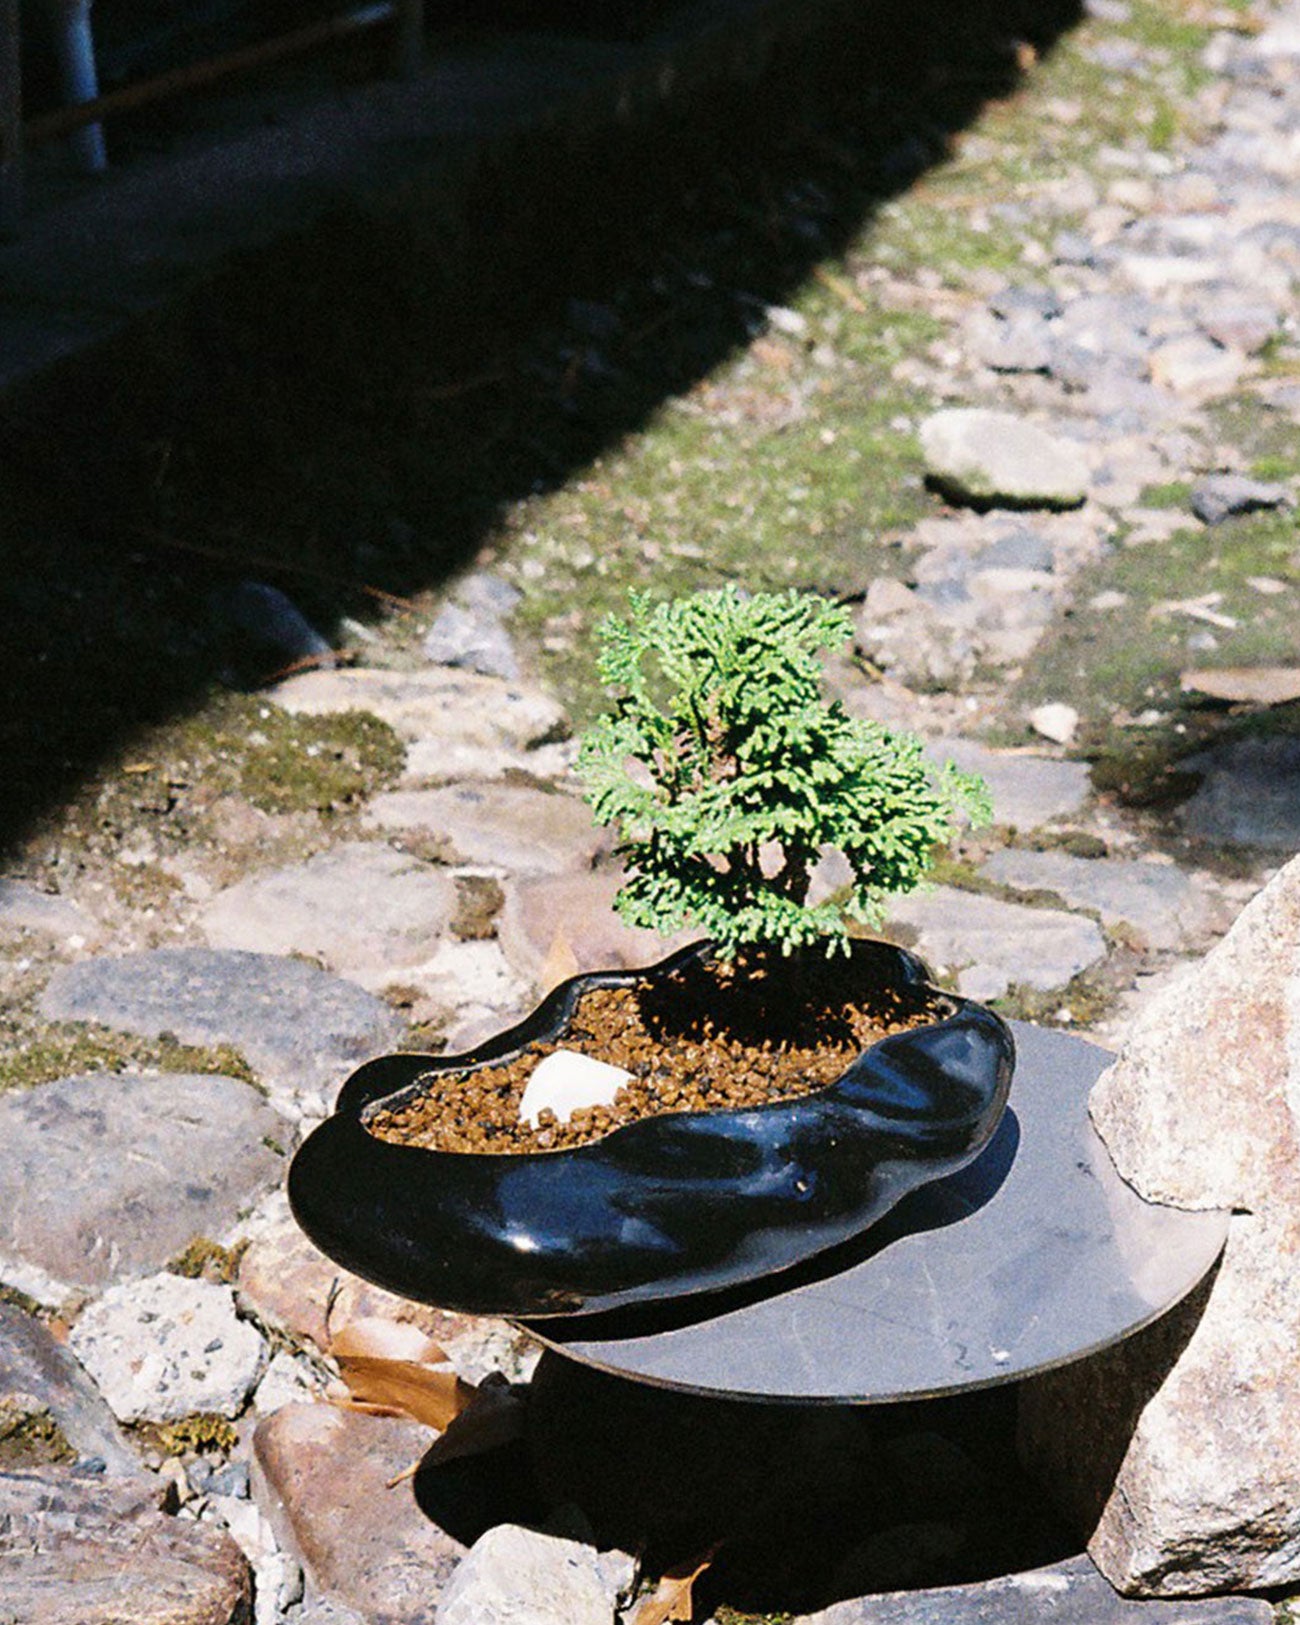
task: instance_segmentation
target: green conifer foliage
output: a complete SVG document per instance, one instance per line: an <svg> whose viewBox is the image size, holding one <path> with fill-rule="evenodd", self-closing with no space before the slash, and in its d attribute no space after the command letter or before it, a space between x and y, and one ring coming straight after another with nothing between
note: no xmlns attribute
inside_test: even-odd
<svg viewBox="0 0 1300 1625"><path fill-rule="evenodd" d="M795 592L746 596L729 587L666 603L633 593L628 618L609 617L600 628L599 674L615 703L583 739L577 768L598 823L620 825L620 853L630 873L616 904L627 922L667 933L694 926L713 938L726 958L747 943L793 949L822 941L829 952L846 945L848 918L877 924L885 896L911 891L923 879L935 847L950 839L963 815L973 823L987 822L992 812L984 783L949 764L937 770L925 759L920 739L850 715L822 693L822 652L842 645L852 633L847 612L822 598ZM826 849L840 850L853 870L848 902L807 902L811 870Z"/></svg>

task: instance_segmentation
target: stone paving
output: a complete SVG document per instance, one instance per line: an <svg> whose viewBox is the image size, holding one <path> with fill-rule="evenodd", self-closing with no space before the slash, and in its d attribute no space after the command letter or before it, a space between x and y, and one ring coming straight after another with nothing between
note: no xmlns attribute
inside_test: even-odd
<svg viewBox="0 0 1300 1625"><path fill-rule="evenodd" d="M0 1618L56 1622L192 1620L203 1625L420 1625L427 1621L611 1621L628 1564L597 1560L561 1521L542 1534L497 1535L457 1569L486 1526L538 1521L520 1457L415 1474L429 1430L328 1405L331 1333L362 1318L409 1322L437 1339L466 1380L527 1381L538 1354L511 1328L410 1305L342 1274L297 1234L281 1193L286 1158L352 1066L408 1035L461 1048L529 1008L539 987L578 967L645 962L666 946L611 914L617 869L575 794L564 708L532 680L509 629L518 587L486 569L464 580L427 627L422 664L304 671L267 694L266 705L314 716L366 711L391 726L406 751L398 782L371 796L334 838L292 858L260 854L253 808L228 803L248 861L219 876L195 862L145 908L114 907L74 877L57 896L21 879L0 879L0 959L50 1032L110 1034L221 1052L226 1071L77 1071L0 1097L0 1368ZM846 667L835 678L852 709L926 730L935 753L987 774L998 821L929 892L895 907L889 927L963 991L1115 1041L1154 987L1207 948L1300 840L1300 753L1292 740L1238 742L1195 763L1203 781L1179 815L1185 835L1235 849L1235 877L1169 850L1099 793L1067 751L1078 717L1065 693L1041 710L1034 749L998 749L959 702L975 670L1013 673L1070 608L1073 582L1121 530L1128 546L1160 546L1170 515L1140 502L1146 488L1183 478L1208 405L1250 382L1264 409L1296 420L1300 388L1261 359L1295 338L1294 289L1300 262L1300 4L1267 7L1258 33L1225 27L1210 46L1216 128L1192 151L1123 153L1107 190L1080 175L1084 225L1058 235L1033 288L1001 286L951 309L947 344L903 365L937 407L921 438L946 506L915 529L910 581L874 583L857 613L857 648L884 681ZM1271 1605L1244 1597L1175 1605L1123 1603L1079 1559L956 1593L927 1590L922 1555L957 1541L952 1508L897 1525L843 1560L865 1594L812 1616L822 1625L947 1619L1266 1622ZM1251 480L1229 465L1192 493L1198 522L1296 503L1294 482ZM908 1435L932 1486L977 1469L956 1447ZM825 1461L838 1460L848 1435L831 1430ZM739 1435L718 1450L731 1467L744 1455ZM1094 17L1125 10L1119 0L1094 0Z"/></svg>

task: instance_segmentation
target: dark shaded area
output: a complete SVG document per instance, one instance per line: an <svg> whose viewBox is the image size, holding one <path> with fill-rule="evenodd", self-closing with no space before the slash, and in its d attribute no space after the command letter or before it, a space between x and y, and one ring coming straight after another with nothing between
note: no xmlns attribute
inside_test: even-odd
<svg viewBox="0 0 1300 1625"><path fill-rule="evenodd" d="M0 678L10 702L0 722L6 788L0 839L12 844L149 726L193 705L215 682L253 683L284 663L280 653L233 641L213 599L247 578L280 586L323 631L442 581L474 556L507 503L562 481L745 343L764 304L788 299L816 263L842 249L880 202L907 187L989 100L1014 90L1018 39L1044 49L1081 14L1079 0L881 0L870 5L790 0L782 15L799 19L769 51L760 75L737 73L583 136L559 129L479 153L443 200L376 216L348 213L239 264L184 306L4 404L0 424L3 643Z"/></svg>
<svg viewBox="0 0 1300 1625"><path fill-rule="evenodd" d="M750 1612L811 1612L843 1598L879 1591L970 1583L1051 1563L1076 1552L1079 1546L1015 1463L1016 1390L1006 1389L956 1399L867 1408L759 1405L668 1393L544 1355L527 1395L526 1441L474 1460L420 1468L414 1487L422 1511L466 1541L502 1521L520 1521L587 1535L597 1546L642 1552L650 1575L718 1548L712 1564L697 1586L695 1618L705 1618L722 1603Z"/></svg>

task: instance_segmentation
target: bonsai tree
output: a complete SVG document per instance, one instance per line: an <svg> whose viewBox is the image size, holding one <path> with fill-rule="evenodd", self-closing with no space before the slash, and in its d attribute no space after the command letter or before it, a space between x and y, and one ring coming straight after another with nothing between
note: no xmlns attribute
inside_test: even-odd
<svg viewBox="0 0 1300 1625"><path fill-rule="evenodd" d="M750 944L784 952L823 942L828 952L847 948L848 919L878 924L885 898L917 887L937 846L949 840L963 815L976 824L988 821L992 811L984 783L952 766L932 767L919 739L852 716L822 693L822 652L842 645L852 633L847 612L822 598L797 593L745 595L729 587L665 603L634 592L627 618L608 617L600 629L599 675L615 703L583 739L577 767L597 822L621 826L620 854L629 872L615 904L625 921L665 932L695 926L715 940L724 959ZM826 849L841 851L853 875L847 899L808 902L811 870Z"/></svg>

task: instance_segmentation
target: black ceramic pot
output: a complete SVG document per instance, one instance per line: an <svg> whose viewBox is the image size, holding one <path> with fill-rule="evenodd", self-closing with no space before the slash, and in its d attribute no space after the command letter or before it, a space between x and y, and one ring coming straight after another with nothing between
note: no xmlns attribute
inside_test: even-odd
<svg viewBox="0 0 1300 1625"><path fill-rule="evenodd" d="M801 1098L740 1110L669 1114L637 1121L576 1149L526 1154L438 1152L382 1141L366 1128L367 1113L419 1088L421 1078L511 1057L533 1044L562 1038L584 990L661 979L707 955L707 944L690 948L647 970L580 975L555 990L526 1021L463 1057L393 1054L364 1064L341 1089L334 1114L305 1140L289 1170L289 1197L306 1235L340 1265L407 1298L474 1313L530 1317L598 1311L755 1281L861 1233L916 1187L955 1172L980 1154L999 1124L1010 1086L1015 1046L1005 1023L979 1005L931 989L921 961L892 945L860 940L842 963L846 1005L883 984L911 997L932 993L938 1020L878 1041L854 1061L834 1084Z"/></svg>

